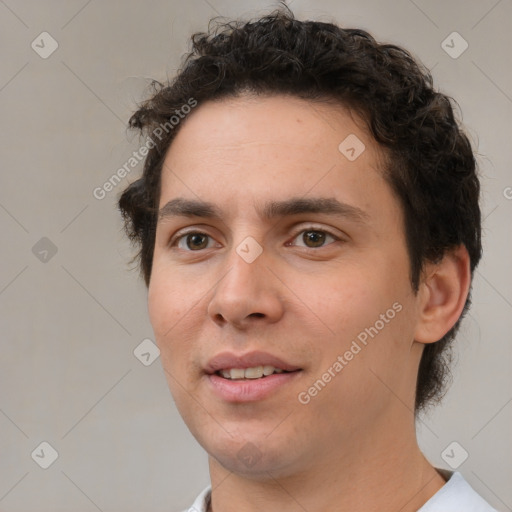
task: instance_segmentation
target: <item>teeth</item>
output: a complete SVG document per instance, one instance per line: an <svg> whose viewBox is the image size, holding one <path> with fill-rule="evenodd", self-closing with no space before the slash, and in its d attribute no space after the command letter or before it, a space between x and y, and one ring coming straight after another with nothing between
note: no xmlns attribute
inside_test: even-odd
<svg viewBox="0 0 512 512"><path fill-rule="evenodd" d="M244 378L245 374L245 373L244 369L231 369L231 378L236 379L240 379Z"/></svg>
<svg viewBox="0 0 512 512"><path fill-rule="evenodd" d="M255 379L270 375L274 373L282 373L284 370L268 365L260 366L243 369L238 368L226 369L220 370L220 374L227 379Z"/></svg>
<svg viewBox="0 0 512 512"><path fill-rule="evenodd" d="M275 369L274 367L269 365L265 365L264 367L263 365L263 375L267 376L272 374L273 373Z"/></svg>
<svg viewBox="0 0 512 512"><path fill-rule="evenodd" d="M245 370L244 374L245 378L253 379L262 377L263 375L263 366L257 366L259 367L249 368L245 369Z"/></svg>

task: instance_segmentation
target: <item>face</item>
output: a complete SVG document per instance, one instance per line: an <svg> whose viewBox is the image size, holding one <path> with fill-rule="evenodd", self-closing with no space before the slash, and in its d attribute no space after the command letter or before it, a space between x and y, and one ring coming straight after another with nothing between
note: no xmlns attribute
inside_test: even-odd
<svg viewBox="0 0 512 512"><path fill-rule="evenodd" d="M201 104L185 121L167 153L162 174L160 207L148 301L150 317L171 393L188 428L213 459L230 471L253 475L297 473L350 450L366 439L385 438L387 428L397 434L406 402L412 406L419 353L413 340L419 306L411 287L401 208L382 174L382 154L357 117L344 108L282 96L243 97ZM279 372L258 378L263 368L267 374L277 368Z"/></svg>

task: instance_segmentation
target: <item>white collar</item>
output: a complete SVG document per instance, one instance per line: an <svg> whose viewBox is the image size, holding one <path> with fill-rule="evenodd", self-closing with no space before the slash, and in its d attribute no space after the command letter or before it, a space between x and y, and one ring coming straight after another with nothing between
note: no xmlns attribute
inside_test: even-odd
<svg viewBox="0 0 512 512"><path fill-rule="evenodd" d="M447 480L444 486L423 505L417 512L460 512L462 509L465 512L496 512L469 484L460 472L455 472L442 469L436 468ZM211 498L211 486L208 486L199 494L193 504L186 512L206 512Z"/></svg>

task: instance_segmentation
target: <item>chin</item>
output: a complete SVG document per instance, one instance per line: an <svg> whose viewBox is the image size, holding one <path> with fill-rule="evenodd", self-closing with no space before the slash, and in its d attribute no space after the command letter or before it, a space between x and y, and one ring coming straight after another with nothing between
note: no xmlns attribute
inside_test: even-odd
<svg viewBox="0 0 512 512"><path fill-rule="evenodd" d="M280 478L293 474L293 471L287 472L283 466L283 458L282 454L274 457L264 453L258 454L252 458L242 450L228 453L224 452L215 454L208 454L212 457L225 469L231 472L253 480L262 481L267 481L269 477Z"/></svg>
<svg viewBox="0 0 512 512"><path fill-rule="evenodd" d="M297 463L298 454L296 449L292 450L282 439L277 437L273 440L263 435L258 436L230 437L226 432L222 440L216 440L209 439L204 442L198 439L202 446L212 458L226 470L256 480L268 480L270 475L275 478L284 477L295 472L293 468Z"/></svg>

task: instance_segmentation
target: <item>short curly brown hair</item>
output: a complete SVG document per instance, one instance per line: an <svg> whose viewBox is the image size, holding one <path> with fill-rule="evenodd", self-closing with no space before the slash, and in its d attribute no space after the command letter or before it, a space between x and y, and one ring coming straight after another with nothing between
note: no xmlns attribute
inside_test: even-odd
<svg viewBox="0 0 512 512"><path fill-rule="evenodd" d="M213 24L207 33L197 33L192 36L192 49L174 80L166 85L154 81L152 95L130 118L129 126L148 136L168 121L174 113L193 98L200 103L250 92L263 95L290 94L303 99L336 101L358 113L387 156L385 177L398 199L404 212L406 238L410 261L411 288L417 293L423 267L427 261L439 261L448 250L464 244L469 254L471 275L481 257L481 215L479 205L479 182L476 171L476 164L471 145L455 118L450 97L434 90L431 74L405 50L393 44L379 44L368 32L358 29L345 29L330 23L297 20L288 9L280 9L252 22L235 21ZM150 282L160 188L160 179L163 160L180 125L157 139L147 155L142 176L126 188L119 200L127 235L141 248L137 256L147 286ZM462 314L452 329L440 340L425 346L420 362L416 388L415 413L441 400L450 376L451 343L470 304L469 295Z"/></svg>

